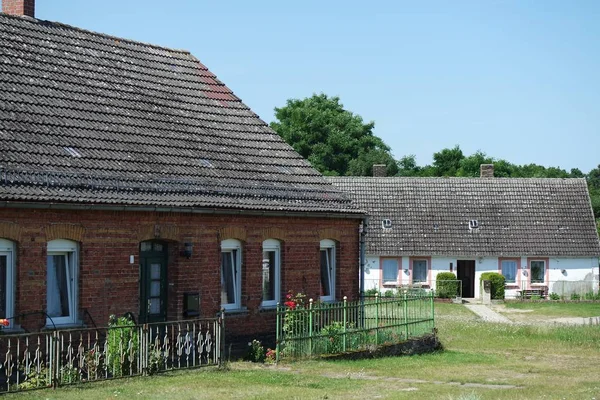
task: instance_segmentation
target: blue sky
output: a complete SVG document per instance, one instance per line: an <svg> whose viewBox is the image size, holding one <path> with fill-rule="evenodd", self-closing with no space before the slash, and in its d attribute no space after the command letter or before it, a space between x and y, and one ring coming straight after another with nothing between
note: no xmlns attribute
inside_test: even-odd
<svg viewBox="0 0 600 400"><path fill-rule="evenodd" d="M208 1L200 0L37 0L35 16L122 37L191 51L268 123L274 118L273 109L284 105L288 98L302 98L321 92L339 97L347 109L376 124L375 133L391 146L395 158L414 153L420 165L431 163L433 152L458 144L466 154L481 150L492 156L520 164L530 162L586 172L600 164L600 1L517 0L513 1L421 1L253 0Z"/></svg>

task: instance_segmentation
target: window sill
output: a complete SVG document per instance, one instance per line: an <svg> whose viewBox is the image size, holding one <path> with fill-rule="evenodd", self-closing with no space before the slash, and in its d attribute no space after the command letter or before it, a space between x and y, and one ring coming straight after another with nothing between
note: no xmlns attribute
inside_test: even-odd
<svg viewBox="0 0 600 400"><path fill-rule="evenodd" d="M387 282L383 282L382 285L383 287L387 287L394 288L398 287L398 283L396 282L389 281Z"/></svg>
<svg viewBox="0 0 600 400"><path fill-rule="evenodd" d="M16 325L12 327L3 327L0 331L1 333L8 334L17 334L26 333L26 331L20 326Z"/></svg>
<svg viewBox="0 0 600 400"><path fill-rule="evenodd" d="M259 313L272 312L278 311L277 310L277 305L260 305L258 309Z"/></svg>
<svg viewBox="0 0 600 400"><path fill-rule="evenodd" d="M249 312L247 308L243 307L244 308L234 309L225 309L225 315L234 317L237 316L244 316L249 314Z"/></svg>
<svg viewBox="0 0 600 400"><path fill-rule="evenodd" d="M73 323L56 324L54 325L50 324L50 325L47 324L43 329L42 327L42 331L55 330L68 330L84 328L87 326L81 321L77 321L79 322Z"/></svg>

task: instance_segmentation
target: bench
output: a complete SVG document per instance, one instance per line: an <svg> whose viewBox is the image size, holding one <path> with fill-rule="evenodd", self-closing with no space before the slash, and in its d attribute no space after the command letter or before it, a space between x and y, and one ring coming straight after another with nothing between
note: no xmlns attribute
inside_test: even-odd
<svg viewBox="0 0 600 400"><path fill-rule="evenodd" d="M532 297L545 298L546 298L548 289L546 288L548 287L540 287L540 288L521 290L518 291L520 299L531 299Z"/></svg>

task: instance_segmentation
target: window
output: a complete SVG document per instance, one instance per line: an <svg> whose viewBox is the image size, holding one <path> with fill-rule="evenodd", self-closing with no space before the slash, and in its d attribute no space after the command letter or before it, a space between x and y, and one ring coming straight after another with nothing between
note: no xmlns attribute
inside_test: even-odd
<svg viewBox="0 0 600 400"><path fill-rule="evenodd" d="M77 322L78 293L78 247L77 243L67 240L58 239L48 242L47 261L47 325L52 326L64 324L73 324Z"/></svg>
<svg viewBox="0 0 600 400"><path fill-rule="evenodd" d="M531 269L531 283L544 283L545 279L545 261L543 260L532 260L530 265Z"/></svg>
<svg viewBox="0 0 600 400"><path fill-rule="evenodd" d="M263 242L262 271L262 306L275 306L280 299L280 269L281 265L280 250L280 243L276 240L269 239Z"/></svg>
<svg viewBox="0 0 600 400"><path fill-rule="evenodd" d="M11 319L14 315L14 296L15 292L14 288L15 276L15 247L13 242L4 239L0 239L0 318L5 319L9 319L10 327L12 327L13 320Z"/></svg>
<svg viewBox="0 0 600 400"><path fill-rule="evenodd" d="M382 222L382 228L387 229L391 229L392 227L392 221L389 219L383 219Z"/></svg>
<svg viewBox="0 0 600 400"><path fill-rule="evenodd" d="M321 301L331 301L335 300L335 275L336 267L335 263L336 259L336 249L334 241L326 239L320 242L320 261L321 283Z"/></svg>
<svg viewBox="0 0 600 400"><path fill-rule="evenodd" d="M516 281L517 267L517 261L515 260L502 260L501 263L501 272L502 274L505 278L505 282L508 283L515 283Z"/></svg>
<svg viewBox="0 0 600 400"><path fill-rule="evenodd" d="M221 242L221 304L224 309L228 310L241 308L241 243L233 239L229 239Z"/></svg>
<svg viewBox="0 0 600 400"><path fill-rule="evenodd" d="M398 280L398 259L383 259L382 264L382 278L383 284L397 284Z"/></svg>
<svg viewBox="0 0 600 400"><path fill-rule="evenodd" d="M412 278L413 283L426 283L428 274L427 267L427 260L413 260L413 280Z"/></svg>

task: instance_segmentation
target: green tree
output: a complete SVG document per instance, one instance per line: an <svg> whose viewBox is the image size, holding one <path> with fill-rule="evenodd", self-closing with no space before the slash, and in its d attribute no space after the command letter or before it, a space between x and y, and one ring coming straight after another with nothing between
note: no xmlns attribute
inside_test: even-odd
<svg viewBox="0 0 600 400"><path fill-rule="evenodd" d="M436 176L456 176L461 166L461 161L465 158L462 151L457 144L454 148L450 149L446 148L441 150L440 152L434 153L433 158L434 159L433 166Z"/></svg>
<svg viewBox="0 0 600 400"><path fill-rule="evenodd" d="M480 168L481 164L494 164L494 159L488 156L484 153L478 150L478 151L471 155L467 157L462 158L459 162L460 167L457 171L456 175L464 177L476 177L480 176Z"/></svg>
<svg viewBox="0 0 600 400"><path fill-rule="evenodd" d="M284 107L275 108L275 115L277 120L271 123L271 127L289 144L318 170L325 175L372 175L372 164L387 164L387 175L395 175L398 170L396 163L391 154L390 149L381 139L373 134L374 122L364 123L361 117L345 110L338 97L329 97L324 94L316 95L300 100L291 98Z"/></svg>
<svg viewBox="0 0 600 400"><path fill-rule="evenodd" d="M420 176L422 168L418 166L416 162L416 158L414 154L409 154L411 155L406 155L401 158L397 163L398 167L398 171L397 176Z"/></svg>

